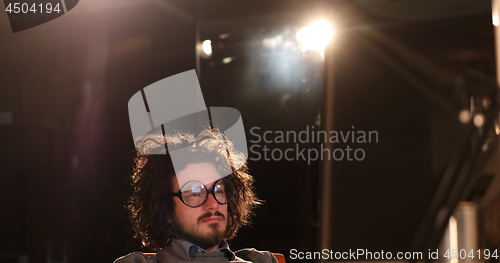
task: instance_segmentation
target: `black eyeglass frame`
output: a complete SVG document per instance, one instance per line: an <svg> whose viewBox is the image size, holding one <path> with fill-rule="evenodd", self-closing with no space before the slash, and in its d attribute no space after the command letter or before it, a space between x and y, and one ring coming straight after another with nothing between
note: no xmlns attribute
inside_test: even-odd
<svg viewBox="0 0 500 263"><path fill-rule="evenodd" d="M182 193L181 189L176 193L171 192L170 195L178 197L186 206L193 208L199 207L203 205L208 199L209 194L213 194L212 195L217 202L222 205L228 204L233 198L235 193L235 189L234 185L230 179L226 178L222 178L220 179L216 180L211 189L208 189L205 184L201 182L196 180L192 180L188 182L184 183L186 184L194 181L199 183L204 186L207 190L206 194L205 199L200 205L195 206L191 206L186 203L183 199L182 197ZM232 184L233 191L232 195L229 197L227 202L223 203L218 200L215 195L214 190L218 182L225 179L227 179L228 182Z"/></svg>

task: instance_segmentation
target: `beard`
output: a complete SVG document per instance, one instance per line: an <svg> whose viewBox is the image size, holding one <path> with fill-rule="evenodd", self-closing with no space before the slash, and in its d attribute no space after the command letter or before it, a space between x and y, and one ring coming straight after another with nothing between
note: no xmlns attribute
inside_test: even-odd
<svg viewBox="0 0 500 263"><path fill-rule="evenodd" d="M209 212L199 217L197 222L200 227L201 221L212 216L218 216L222 218L222 221L219 223L212 223L208 225L209 231L203 233L194 227L185 227L179 220L176 215L172 223L173 229L175 234L176 234L181 238L206 250L217 246L223 241L226 235L227 231L227 226L228 222L223 214L217 211L213 212Z"/></svg>

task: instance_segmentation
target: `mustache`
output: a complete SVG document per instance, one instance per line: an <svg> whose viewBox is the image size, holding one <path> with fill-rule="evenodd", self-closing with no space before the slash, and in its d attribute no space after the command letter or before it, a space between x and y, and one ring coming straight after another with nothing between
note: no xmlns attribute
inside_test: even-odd
<svg viewBox="0 0 500 263"><path fill-rule="evenodd" d="M217 216L223 218L221 219L225 220L225 216L220 212L218 211L215 211L211 212L207 212L207 213L203 215L198 218L198 223L199 223L204 220L213 216Z"/></svg>

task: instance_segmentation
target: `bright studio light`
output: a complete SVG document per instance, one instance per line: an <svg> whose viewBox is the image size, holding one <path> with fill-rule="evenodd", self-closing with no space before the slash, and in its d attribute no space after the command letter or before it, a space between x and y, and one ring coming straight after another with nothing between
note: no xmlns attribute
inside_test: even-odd
<svg viewBox="0 0 500 263"><path fill-rule="evenodd" d="M328 42L333 34L333 30L331 26L325 21L320 21L315 23L308 27L303 28L296 33L297 40L302 44L303 50L317 50L323 52Z"/></svg>
<svg viewBox="0 0 500 263"><path fill-rule="evenodd" d="M212 55L212 49L211 40L207 39L208 40L203 41L202 46L203 52L204 52L207 57L208 55L208 57Z"/></svg>

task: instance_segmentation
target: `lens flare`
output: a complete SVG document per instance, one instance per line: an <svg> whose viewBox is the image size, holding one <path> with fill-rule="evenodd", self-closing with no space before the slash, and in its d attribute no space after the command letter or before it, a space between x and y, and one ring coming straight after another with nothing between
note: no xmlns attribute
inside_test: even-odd
<svg viewBox="0 0 500 263"><path fill-rule="evenodd" d="M303 51L308 50L317 50L323 52L328 42L333 35L334 31L330 25L325 21L318 21L310 26L303 28L296 33L297 40L301 43Z"/></svg>
<svg viewBox="0 0 500 263"><path fill-rule="evenodd" d="M202 46L203 52L206 54L204 55L211 56L212 54L212 49L211 40L207 39L208 40L203 41Z"/></svg>

